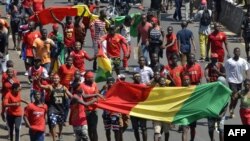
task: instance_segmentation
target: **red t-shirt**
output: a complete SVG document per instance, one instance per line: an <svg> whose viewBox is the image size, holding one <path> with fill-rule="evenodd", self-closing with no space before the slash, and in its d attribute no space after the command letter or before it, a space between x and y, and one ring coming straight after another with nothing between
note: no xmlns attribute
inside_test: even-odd
<svg viewBox="0 0 250 141"><path fill-rule="evenodd" d="M87 121L85 111L85 106L81 104L77 103L74 103L70 105L70 109L69 124L73 126L78 126L87 125ZM79 95L74 94L73 96L77 97L79 100L83 100L83 98L78 96Z"/></svg>
<svg viewBox="0 0 250 141"><path fill-rule="evenodd" d="M78 69L76 68L72 65L71 67L67 67L67 65L63 64L65 65L60 66L59 71L58 71L61 81L60 83L65 86L65 87L69 89L70 85L70 82L73 80L75 71Z"/></svg>
<svg viewBox="0 0 250 141"><path fill-rule="evenodd" d="M84 84L86 83L81 84L82 90L83 90L85 94L92 95L90 94L95 94L99 93L99 91L96 83L94 81L93 84L91 86ZM90 105L92 106L88 106L87 105L86 110L90 110L91 111L96 109L97 107L94 105ZM85 101L89 101L92 99L88 99Z"/></svg>
<svg viewBox="0 0 250 141"><path fill-rule="evenodd" d="M19 91L18 94L16 96L12 95L13 94L9 91L5 96L3 102L4 109L7 108L7 114L13 116L21 116L23 115L23 111L21 105L17 106L15 106L5 107L5 105L12 103L21 103L21 95Z"/></svg>
<svg viewBox="0 0 250 141"><path fill-rule="evenodd" d="M169 35L166 35L167 45L171 43L173 43L171 42L175 40L174 44L166 49L167 52L170 53L178 53L177 40L177 38L175 34L173 33Z"/></svg>
<svg viewBox="0 0 250 141"><path fill-rule="evenodd" d="M143 27L142 24L139 24L137 28L138 32L139 34L140 32L141 38L141 43L146 44L146 42L148 38L148 32L151 27L152 29L152 24L148 22L146 22L146 23Z"/></svg>
<svg viewBox="0 0 250 141"><path fill-rule="evenodd" d="M45 7L44 6L45 0L33 0L33 11L36 12L42 11Z"/></svg>
<svg viewBox="0 0 250 141"><path fill-rule="evenodd" d="M32 32L27 33L24 35L24 39L23 39L25 44L27 45L26 48L26 56L29 57L33 57L33 43L36 38L40 38L41 36L40 32L38 31L34 31Z"/></svg>
<svg viewBox="0 0 250 141"><path fill-rule="evenodd" d="M212 32L208 37L209 42L210 40L211 46L211 53L217 53L218 50L223 50L224 52L223 46L223 42L226 41L226 36L224 32L220 32L216 33L217 32Z"/></svg>
<svg viewBox="0 0 250 141"><path fill-rule="evenodd" d="M13 79L7 79L7 78L3 81L2 86L2 97L4 98L7 93L11 91L12 85L12 84L17 83L21 84L20 83L20 81L15 77L11 78Z"/></svg>
<svg viewBox="0 0 250 141"><path fill-rule="evenodd" d="M3 72L2 75L2 84L8 77L8 76L6 72ZM17 75L17 71L15 69L14 71L14 77L18 76Z"/></svg>
<svg viewBox="0 0 250 141"><path fill-rule="evenodd" d="M30 77L34 78L35 77L48 77L46 76L42 76L45 74L43 74L45 70L44 71L45 68L41 66L36 70L35 67L30 67L29 69ZM33 80L32 85L32 89L35 90L40 91L41 93L41 89L38 82L40 81L38 80Z"/></svg>
<svg viewBox="0 0 250 141"><path fill-rule="evenodd" d="M164 67L166 68L164 69L168 70L170 75L173 79L177 87L178 85L178 87L182 86L182 82L181 75L183 72L183 67L182 66L178 66L174 68L173 68L169 65L168 65Z"/></svg>
<svg viewBox="0 0 250 141"><path fill-rule="evenodd" d="M184 72L189 74L190 80L192 85L198 85L200 82L203 76L203 74L201 66L197 63L196 63L191 66L187 64L184 66Z"/></svg>
<svg viewBox="0 0 250 141"><path fill-rule="evenodd" d="M64 43L66 47L73 47L75 43L75 38L74 27L73 23L69 25L65 25L64 36Z"/></svg>
<svg viewBox="0 0 250 141"><path fill-rule="evenodd" d="M90 59L90 58L87 52L83 50L79 50L81 51L76 52L78 51L72 51L70 54L70 55L73 59L73 64L80 72L84 72L85 70L85 64L84 59Z"/></svg>
<svg viewBox="0 0 250 141"><path fill-rule="evenodd" d="M124 51L122 52L126 52L126 47L123 45L127 43L126 39L121 35L120 34L116 34L113 36L109 34L107 34L101 37L102 40L107 40L107 52L108 56L113 57L120 57L121 48Z"/></svg>
<svg viewBox="0 0 250 141"><path fill-rule="evenodd" d="M46 124L45 117L48 109L46 104L41 104L43 105L38 106L33 103L31 103L26 106L28 107L25 107L24 112L24 116L26 116L30 124L31 128L33 131L37 131L44 132L46 128Z"/></svg>

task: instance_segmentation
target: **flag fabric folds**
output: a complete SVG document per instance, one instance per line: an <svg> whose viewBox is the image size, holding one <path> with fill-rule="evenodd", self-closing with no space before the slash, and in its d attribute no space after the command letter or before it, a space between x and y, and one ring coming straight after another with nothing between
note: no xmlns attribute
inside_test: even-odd
<svg viewBox="0 0 250 141"><path fill-rule="evenodd" d="M217 117L221 111L229 101L231 93L231 90L220 82L209 83L196 86L184 87L150 87L133 84L125 82L116 82L112 87L107 93L106 96L107 96L106 100L100 100L97 104L99 108L106 109L111 111L118 112L130 115L147 119L161 121L165 122L169 122L180 125L187 125L197 120L208 117Z"/></svg>
<svg viewBox="0 0 250 141"><path fill-rule="evenodd" d="M106 55L104 52L103 48L101 47L99 47L99 51L97 57L98 55L97 60L97 67L98 67L96 72L95 81L98 82L102 82L107 80L107 78L112 76L112 70L111 61Z"/></svg>
<svg viewBox="0 0 250 141"><path fill-rule="evenodd" d="M43 25L46 25L52 23L57 23L53 18L50 12L51 11L52 11L55 17L60 21L61 21L67 16L76 16L78 11L77 10L76 8L73 8L69 6L62 6L60 7L50 7L39 12L29 18L29 20L36 22L37 22L41 21L39 22Z"/></svg>
<svg viewBox="0 0 250 141"><path fill-rule="evenodd" d="M82 15L85 17L89 17L91 22L98 18L99 16L92 13L90 11L87 5L77 5L73 6L59 6L49 7L37 13L29 18L29 20L37 22L41 21L39 22L43 25L46 25L52 23L56 23L56 22L53 18L50 12L51 11L59 21L61 21L67 16L81 16L84 11L86 12ZM106 20L107 23L110 24L110 21Z"/></svg>
<svg viewBox="0 0 250 141"><path fill-rule="evenodd" d="M133 23L130 28L130 35L133 37L137 37L137 28L141 21L141 13L135 13L128 15L133 19ZM125 20L125 16L119 16L114 19L116 27L117 26L118 26L122 24L123 24L124 20Z"/></svg>

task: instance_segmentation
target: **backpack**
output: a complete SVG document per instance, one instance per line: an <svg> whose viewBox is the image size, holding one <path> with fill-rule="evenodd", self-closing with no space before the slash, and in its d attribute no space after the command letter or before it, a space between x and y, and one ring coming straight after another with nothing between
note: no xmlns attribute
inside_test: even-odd
<svg viewBox="0 0 250 141"><path fill-rule="evenodd" d="M211 17L208 9L205 9L202 14L202 16L200 21L200 25L205 26L206 26L210 25L211 21Z"/></svg>

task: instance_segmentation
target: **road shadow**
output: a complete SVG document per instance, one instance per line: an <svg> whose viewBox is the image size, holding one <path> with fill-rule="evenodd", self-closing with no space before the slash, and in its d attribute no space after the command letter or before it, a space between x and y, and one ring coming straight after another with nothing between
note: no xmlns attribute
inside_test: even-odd
<svg viewBox="0 0 250 141"><path fill-rule="evenodd" d="M177 21L173 22L172 21L171 25L181 25L181 21L177 22Z"/></svg>
<svg viewBox="0 0 250 141"><path fill-rule="evenodd" d="M197 125L204 126L208 126L208 123L206 122L197 122Z"/></svg>

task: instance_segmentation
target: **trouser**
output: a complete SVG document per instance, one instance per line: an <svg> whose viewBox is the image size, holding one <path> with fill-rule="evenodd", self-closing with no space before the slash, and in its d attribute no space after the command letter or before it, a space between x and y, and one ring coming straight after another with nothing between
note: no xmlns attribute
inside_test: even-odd
<svg viewBox="0 0 250 141"><path fill-rule="evenodd" d="M185 2L185 19L186 21L190 20L190 14L189 16L190 8L190 2Z"/></svg>
<svg viewBox="0 0 250 141"><path fill-rule="evenodd" d="M176 7L175 12L173 16L173 17L175 20L178 16L178 20L182 20L181 9L182 4L182 0L175 0L175 5Z"/></svg>
<svg viewBox="0 0 250 141"><path fill-rule="evenodd" d="M15 128L15 141L19 141L20 139L20 131L22 120L22 116L18 116L8 115L7 113L7 122L9 129L9 131L10 141L13 141L13 132Z"/></svg>
<svg viewBox="0 0 250 141"><path fill-rule="evenodd" d="M124 55L122 62L123 60L123 66L124 68L128 67L128 62L129 58L128 58ZM129 52L129 56L131 53L131 48L132 47L128 46L126 51L124 52ZM129 45L131 44L129 43L128 43Z"/></svg>
<svg viewBox="0 0 250 141"><path fill-rule="evenodd" d="M242 83L240 83L238 84L229 82L228 85L229 83L229 87L232 91L231 101L229 106L230 114L233 114L234 113L233 109L234 110L238 102L238 99L233 98L238 91L242 89Z"/></svg>
<svg viewBox="0 0 250 141"><path fill-rule="evenodd" d="M88 131L89 137L91 141L94 140L98 140L97 127L98 122L98 118L97 111L86 111L86 113L88 124Z"/></svg>
<svg viewBox="0 0 250 141"><path fill-rule="evenodd" d="M75 135L76 139L75 137L75 141L88 141L88 137L89 139L88 134L88 126L87 125L83 125L81 126L73 126L73 128Z"/></svg>
<svg viewBox="0 0 250 141"><path fill-rule="evenodd" d="M199 33L199 38L200 46L200 50L201 58L203 58L204 60L206 53L206 47L208 40L208 35L202 34L204 33Z"/></svg>
<svg viewBox="0 0 250 141"><path fill-rule="evenodd" d="M146 60L146 63L149 64L150 64L149 52L148 47L146 44L141 44L139 52L140 55L138 56L144 56Z"/></svg>
<svg viewBox="0 0 250 141"><path fill-rule="evenodd" d="M30 137L30 141L44 141L44 132L39 131L35 131L29 130Z"/></svg>
<svg viewBox="0 0 250 141"><path fill-rule="evenodd" d="M9 59L9 54L8 54L6 55L5 55L3 59L0 59L1 66L0 67L0 72L6 72L7 71L7 67L6 64Z"/></svg>

